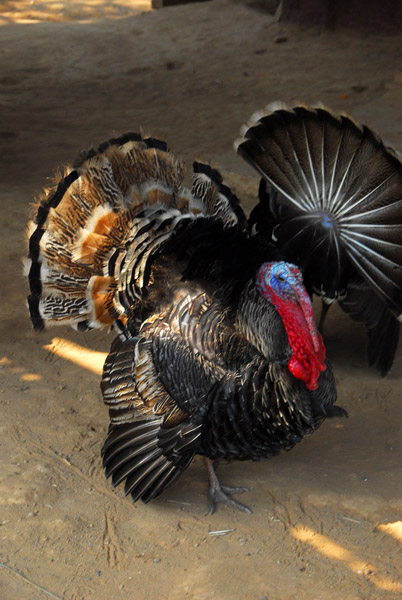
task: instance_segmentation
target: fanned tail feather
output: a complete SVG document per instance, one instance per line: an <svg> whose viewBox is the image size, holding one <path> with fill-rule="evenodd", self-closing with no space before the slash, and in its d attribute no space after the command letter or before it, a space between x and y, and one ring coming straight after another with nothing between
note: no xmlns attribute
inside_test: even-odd
<svg viewBox="0 0 402 600"><path fill-rule="evenodd" d="M193 162L193 171L192 198L199 201L201 205L201 213L219 217L228 226L233 226L237 224L244 228L246 221L245 215L238 199L232 192L228 186L224 184L221 174L209 165L199 162Z"/></svg>
<svg viewBox="0 0 402 600"><path fill-rule="evenodd" d="M193 219L202 214L221 219L228 225L245 220L238 200L224 184L219 173L207 165L195 162L193 191L181 187L185 168L168 150L165 142L133 133L102 143L99 148L80 155L71 171L40 201L34 223L30 225L28 278L31 292L28 300L32 322L36 329L42 329L45 324L68 324L80 329L117 325L118 329L124 328L133 306L142 296L142 291L149 283L152 260L160 248L169 238L180 221Z"/></svg>
<svg viewBox="0 0 402 600"><path fill-rule="evenodd" d="M290 108L282 107L257 115L257 119L242 130L243 138L236 142L237 151L258 171L266 183L269 200L262 198L252 218L256 229L271 228L280 245L287 245L287 259L298 253L305 240L315 237L317 247L316 256L311 256L311 267L323 273L328 254L337 258L338 265L336 276L324 284L324 294L333 295L335 290L345 285L344 268L345 261L351 263L359 274L373 289L395 316L402 314L402 165L395 152L384 145L379 136L367 127L358 125L348 116L335 114L321 107L315 108L301 105ZM303 218L304 233L290 241L289 220ZM322 244L328 248L321 258ZM271 214L264 217L266 210Z"/></svg>
<svg viewBox="0 0 402 600"><path fill-rule="evenodd" d="M369 365L374 366L380 371L384 377L392 365L399 339L399 324L395 317L390 313L382 302L369 287L366 283L357 281L351 281L348 285L346 298L340 301L341 308L354 320L365 324L368 338L368 349L367 354Z"/></svg>

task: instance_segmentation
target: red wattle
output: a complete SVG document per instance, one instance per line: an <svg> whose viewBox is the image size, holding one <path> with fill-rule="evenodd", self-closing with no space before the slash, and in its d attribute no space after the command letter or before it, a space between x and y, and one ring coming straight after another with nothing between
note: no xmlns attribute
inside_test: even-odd
<svg viewBox="0 0 402 600"><path fill-rule="evenodd" d="M283 300L271 290L272 300L276 307L282 319L293 353L288 364L289 369L295 377L303 381L309 390L315 390L318 386L318 380L320 373L326 369L325 360L325 348L321 335L315 328L312 316L312 309L310 300L303 302L303 308L298 302L289 300Z"/></svg>

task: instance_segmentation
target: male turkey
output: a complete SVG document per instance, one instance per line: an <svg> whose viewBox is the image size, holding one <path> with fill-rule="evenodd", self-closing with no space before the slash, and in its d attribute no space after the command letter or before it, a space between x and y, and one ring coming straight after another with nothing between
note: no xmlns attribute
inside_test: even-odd
<svg viewBox="0 0 402 600"><path fill-rule="evenodd" d="M205 456L210 479L211 512L218 501L249 511L229 496L244 489L220 486L211 462L216 459L237 460L258 460L289 449L320 425L325 417L345 415L345 410L335 406L336 389L321 337L315 328L310 299L303 286L301 273L295 265L280 261L271 245L259 237L249 237L239 201L223 183L218 171L200 163L194 163L192 190L182 188L183 166L168 151L165 142L129 133L81 156L69 173L42 200L30 232L29 305L32 322L37 330L48 324L69 324L80 329L109 326L118 332L103 369L102 392L110 414L110 429L102 451L104 468L114 485L125 482L125 493L146 502L157 496L186 469L196 453Z"/></svg>
<svg viewBox="0 0 402 600"><path fill-rule="evenodd" d="M301 268L308 291L322 296L323 307L319 330L329 306L335 299L350 318L365 324L368 336L368 359L384 376L392 366L398 341L402 307L402 164L395 152L387 147L370 128L356 124L349 116L335 114L325 109L299 105L291 108L276 103L260 113L256 113L242 131L243 138L236 142L237 151L262 175L259 193L259 203L252 212L249 222L252 233L270 240L278 249L283 259L295 263Z"/></svg>

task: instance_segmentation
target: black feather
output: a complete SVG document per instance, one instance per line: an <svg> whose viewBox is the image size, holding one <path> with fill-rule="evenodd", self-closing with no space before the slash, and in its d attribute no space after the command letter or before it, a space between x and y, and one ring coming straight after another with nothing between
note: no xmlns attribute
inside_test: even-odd
<svg viewBox="0 0 402 600"><path fill-rule="evenodd" d="M352 310L348 299L340 306L356 320L365 324L368 331L369 359L384 375L392 365L398 337L397 319L402 315L402 164L395 152L384 144L377 134L367 127L356 124L350 117L334 114L322 108L296 106L292 108L272 109L244 130L244 138L237 143L237 150L262 176L259 194L259 203L250 214L249 227L253 234L266 238L276 245L284 259L298 265L303 269L306 285L310 292L319 294L328 302L350 295L350 282L373 292L368 302L354 301ZM379 338L380 324L375 325L372 311L378 310L378 318L385 328Z"/></svg>

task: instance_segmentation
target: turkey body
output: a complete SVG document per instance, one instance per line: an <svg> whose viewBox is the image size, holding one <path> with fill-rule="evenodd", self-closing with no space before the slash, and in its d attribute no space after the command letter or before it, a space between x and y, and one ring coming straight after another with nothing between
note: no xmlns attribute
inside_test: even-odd
<svg viewBox="0 0 402 600"><path fill-rule="evenodd" d="M342 410L334 407L335 387L331 371L328 367L320 376L318 388L311 391L289 371L288 363L291 352L282 323L275 309L256 293L254 282L250 281L240 298L237 314L231 315L221 300L208 295L198 285L186 285L166 310L160 310L141 325L138 335L123 342L117 337L105 366L102 387L105 400L110 406L112 428L103 450L106 474L112 476L115 485L125 480L125 492L147 501L156 495L169 479L174 480L189 463L196 453L212 459L243 460L274 456L282 449L288 450L320 424L326 416L343 415ZM125 389L124 398L116 398L116 389ZM259 348L249 341L258 336Z"/></svg>
<svg viewBox="0 0 402 600"><path fill-rule="evenodd" d="M365 325L368 338L368 361L385 375L392 366L398 342L402 307L402 164L396 152L385 145L376 133L366 126L359 125L346 115L337 115L322 107L298 106L290 107L276 104L253 116L250 123L242 129L243 138L236 142L237 151L262 175L258 202L250 217L249 226L253 234L270 240L278 249L283 259L295 263L302 269L306 286L310 293L318 294L323 299L322 326L328 307L337 300L341 309L353 319Z"/></svg>
<svg viewBox="0 0 402 600"><path fill-rule="evenodd" d="M49 324L68 324L80 329L108 326L118 332L105 363L101 387L110 415L109 433L102 451L104 468L114 485L124 482L126 494L146 502L162 493L188 466L196 453L210 460L257 460L288 450L317 428L326 417L345 415L345 410L335 406L336 392L331 368L326 360L322 340L314 326L311 305L297 267L280 260L276 250L264 238L249 236L239 201L223 183L220 174L208 166L194 162L192 190L182 188L183 167L168 151L164 142L129 133L79 157L74 168L41 201L30 234L28 275L31 292L28 300L32 322L38 330ZM236 505L224 492L218 498Z"/></svg>

